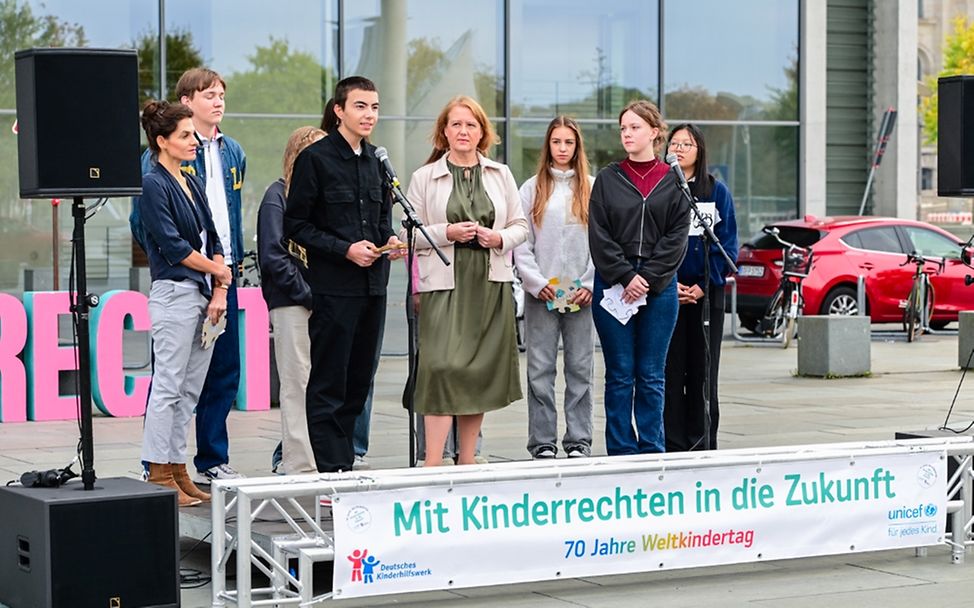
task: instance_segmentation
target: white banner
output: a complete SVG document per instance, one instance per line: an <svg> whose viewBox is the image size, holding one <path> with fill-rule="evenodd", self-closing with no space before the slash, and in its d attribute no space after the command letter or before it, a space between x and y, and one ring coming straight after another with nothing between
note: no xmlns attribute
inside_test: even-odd
<svg viewBox="0 0 974 608"><path fill-rule="evenodd" d="M925 452L773 464L719 467L627 474L371 491L335 495L333 508L335 540L334 591L338 598L680 568L941 544L946 520L946 454Z"/></svg>

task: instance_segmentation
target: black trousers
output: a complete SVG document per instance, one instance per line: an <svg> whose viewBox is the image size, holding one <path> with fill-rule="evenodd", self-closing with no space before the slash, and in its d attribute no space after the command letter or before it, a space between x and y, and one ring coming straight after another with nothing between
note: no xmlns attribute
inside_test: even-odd
<svg viewBox="0 0 974 608"><path fill-rule="evenodd" d="M664 417L666 452L686 451L693 449L703 449L705 428L704 411L704 336L702 323L703 305L699 304L681 304L667 357ZM711 363L710 386L710 449L716 449L719 417L718 388L718 378L720 350L724 321L724 287L711 284L710 293L710 343Z"/></svg>
<svg viewBox="0 0 974 608"><path fill-rule="evenodd" d="M315 294L313 298L312 313L309 320L309 331L311 351L311 368L306 397L307 418L310 439L318 472L351 471L354 458L353 439L356 418L363 410L376 369L376 354L380 346L380 330L385 320L386 296L363 296L341 297Z"/></svg>

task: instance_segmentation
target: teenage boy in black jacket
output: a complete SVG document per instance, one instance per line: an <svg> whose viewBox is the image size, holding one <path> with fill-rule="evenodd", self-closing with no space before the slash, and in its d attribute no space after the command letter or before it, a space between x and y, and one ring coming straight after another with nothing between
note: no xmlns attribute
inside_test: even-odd
<svg viewBox="0 0 974 608"><path fill-rule="evenodd" d="M355 421L364 406L375 371L380 330L384 322L390 258L400 257L398 250L388 256L376 251L379 246L400 244L391 227L391 200L372 146L367 140L378 119L378 94L372 81L362 77L349 77L337 83L334 99L339 126L331 135L309 146L296 160L285 213L285 235L307 249L308 267L305 274L314 297L308 331L311 339L311 372L307 390L308 429L318 472L350 470L354 461L353 434Z"/></svg>

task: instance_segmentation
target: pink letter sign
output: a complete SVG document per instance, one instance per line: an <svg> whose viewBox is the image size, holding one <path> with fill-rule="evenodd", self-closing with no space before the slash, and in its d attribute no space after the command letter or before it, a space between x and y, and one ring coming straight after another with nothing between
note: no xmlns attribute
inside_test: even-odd
<svg viewBox="0 0 974 608"><path fill-rule="evenodd" d="M92 395L94 404L106 415L121 417L142 416L145 412L151 377L146 375L134 376L124 373L123 341L124 329L148 331L151 327L146 296L138 292L116 290L105 293L98 307L92 310L90 334L91 350L98 355L92 358Z"/></svg>
<svg viewBox="0 0 974 608"><path fill-rule="evenodd" d="M77 403L75 395L59 396L59 372L77 369L75 365L75 349L71 346L59 346L58 315L70 314L70 304L68 291L54 292L24 292L24 305L28 320L28 333L25 354L28 382L27 415L33 421L77 419Z"/></svg>
<svg viewBox="0 0 974 608"><path fill-rule="evenodd" d="M27 420L26 403L26 372L24 363L17 357L26 344L27 334L27 317L20 300L8 294L0 293L0 422L21 422Z"/></svg>
<svg viewBox="0 0 974 608"><path fill-rule="evenodd" d="M240 315L239 325L241 353L241 381L239 385L236 402L237 409L248 411L270 410L269 341L269 315L267 305L261 294L260 288L241 288L237 290Z"/></svg>

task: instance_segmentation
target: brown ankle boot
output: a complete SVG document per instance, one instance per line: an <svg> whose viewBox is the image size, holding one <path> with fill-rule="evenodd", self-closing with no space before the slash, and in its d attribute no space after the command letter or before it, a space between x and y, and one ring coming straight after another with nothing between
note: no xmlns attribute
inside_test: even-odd
<svg viewBox="0 0 974 608"><path fill-rule="evenodd" d="M178 506L183 507L198 505L202 502L199 498L195 498L183 492L177 484L174 478L171 464L163 464L149 463L149 482L175 490L177 492Z"/></svg>
<svg viewBox="0 0 974 608"><path fill-rule="evenodd" d="M210 494L199 489L191 479L187 472L185 463L171 465L173 478L176 484L182 492L192 497L207 503L210 499Z"/></svg>

